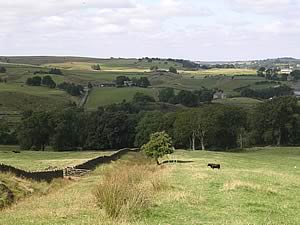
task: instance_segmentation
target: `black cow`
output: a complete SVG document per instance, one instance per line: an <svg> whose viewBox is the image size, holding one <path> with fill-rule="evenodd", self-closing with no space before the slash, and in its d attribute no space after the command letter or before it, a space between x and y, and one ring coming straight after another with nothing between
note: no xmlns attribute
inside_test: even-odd
<svg viewBox="0 0 300 225"><path fill-rule="evenodd" d="M220 169L220 164L209 163L207 166L212 168L213 169Z"/></svg>

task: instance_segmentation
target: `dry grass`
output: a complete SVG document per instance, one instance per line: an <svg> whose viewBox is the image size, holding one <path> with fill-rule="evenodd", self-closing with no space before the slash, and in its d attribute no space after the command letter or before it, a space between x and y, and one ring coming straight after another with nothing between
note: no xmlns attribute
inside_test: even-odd
<svg viewBox="0 0 300 225"><path fill-rule="evenodd" d="M95 195L98 206L102 209L104 209L107 215L112 218L127 218L149 207L152 199L156 192L162 191L168 187L168 184L162 179L160 174L162 167L147 163L132 164L132 161L131 164L127 163L120 163L105 171L102 181L96 188Z"/></svg>

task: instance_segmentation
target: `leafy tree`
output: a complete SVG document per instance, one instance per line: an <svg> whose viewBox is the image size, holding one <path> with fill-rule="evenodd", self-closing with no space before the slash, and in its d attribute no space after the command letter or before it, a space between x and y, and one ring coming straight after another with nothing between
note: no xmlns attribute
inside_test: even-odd
<svg viewBox="0 0 300 225"><path fill-rule="evenodd" d="M190 107L194 107L198 105L198 99L197 95L196 95L189 91L188 91L183 90L179 92L175 99L175 103L184 105L185 106Z"/></svg>
<svg viewBox="0 0 300 225"><path fill-rule="evenodd" d="M300 78L300 70L293 70L295 71L291 72L291 74L290 74L293 78L295 80L299 80Z"/></svg>
<svg viewBox="0 0 300 225"><path fill-rule="evenodd" d="M170 73L174 73L177 74L178 73L176 68L174 67L170 67L169 70Z"/></svg>
<svg viewBox="0 0 300 225"><path fill-rule="evenodd" d="M166 88L164 89L163 89L159 91L159 96L158 94L159 101L164 102L170 102L171 99L174 99L175 95L174 89L172 88Z"/></svg>
<svg viewBox="0 0 300 225"><path fill-rule="evenodd" d="M49 71L49 74L59 75L63 75L62 71L59 69L55 68L51 68Z"/></svg>
<svg viewBox="0 0 300 225"><path fill-rule="evenodd" d="M29 112L24 114L20 125L18 129L18 138L20 145L21 149L29 150L30 149L41 150L45 150L46 145L50 143L49 142L50 136L52 132L52 128L50 122L50 114L46 112Z"/></svg>
<svg viewBox="0 0 300 225"><path fill-rule="evenodd" d="M130 81L130 79L128 77L124 76L117 76L115 80L115 82L118 88L119 87L124 87L124 82L126 81Z"/></svg>
<svg viewBox="0 0 300 225"><path fill-rule="evenodd" d="M42 78L39 76L35 76L31 78L29 78L26 80L26 84L32 86L41 86Z"/></svg>
<svg viewBox="0 0 300 225"><path fill-rule="evenodd" d="M5 67L0 67L0 73L6 73L6 71L7 71Z"/></svg>
<svg viewBox="0 0 300 225"><path fill-rule="evenodd" d="M176 146L183 147L187 147L190 149L195 150L196 148L196 125L194 122L194 112L190 110L183 112L177 114L176 119L174 123L174 138Z"/></svg>
<svg viewBox="0 0 300 225"><path fill-rule="evenodd" d="M50 88L55 88L56 86L56 84L53 80L51 76L44 76L42 79L42 84L49 87Z"/></svg>
<svg viewBox="0 0 300 225"><path fill-rule="evenodd" d="M265 76L266 68L264 67L260 67L257 71L257 75L261 77L264 77Z"/></svg>
<svg viewBox="0 0 300 225"><path fill-rule="evenodd" d="M151 66L150 69L152 71L157 71L159 69L158 66Z"/></svg>
<svg viewBox="0 0 300 225"><path fill-rule="evenodd" d="M76 111L72 109L67 109L63 111L56 114L54 115L52 120L53 126L53 134L51 138L51 144L54 149L59 150L70 150L75 149L81 145L80 140L81 129L82 127L80 122L81 120L80 114Z"/></svg>
<svg viewBox="0 0 300 225"><path fill-rule="evenodd" d="M204 89L196 91L192 92L196 95L197 95L198 99L198 103L209 103L213 100L213 96L215 91L207 89Z"/></svg>
<svg viewBox="0 0 300 225"><path fill-rule="evenodd" d="M94 64L96 65L92 65L91 67L93 70L97 70L100 71L101 69L100 65L98 64Z"/></svg>
<svg viewBox="0 0 300 225"><path fill-rule="evenodd" d="M162 157L167 154L172 154L174 150L173 149L172 144L172 140L169 135L165 132L164 131L162 132L158 132L151 134L149 142L142 146L142 151L144 151L147 156L155 159L156 162L159 166L159 162L158 160L161 156Z"/></svg>
<svg viewBox="0 0 300 225"><path fill-rule="evenodd" d="M141 77L137 82L136 86L137 85L139 87L147 88L147 87L151 85L150 82L147 77Z"/></svg>
<svg viewBox="0 0 300 225"><path fill-rule="evenodd" d="M15 130L11 128L11 127L8 123L8 122L2 119L0 119L0 144L7 145L17 144L17 140Z"/></svg>
<svg viewBox="0 0 300 225"><path fill-rule="evenodd" d="M136 129L135 146L139 147L148 142L151 134L156 132L161 131L161 125L163 122L163 113L158 111L154 111L152 112L148 112L142 117L137 126Z"/></svg>
<svg viewBox="0 0 300 225"><path fill-rule="evenodd" d="M138 92L134 95L133 100L133 102L138 103L144 103L151 102L155 102L155 99L153 97L140 92Z"/></svg>
<svg viewBox="0 0 300 225"><path fill-rule="evenodd" d="M60 84L57 87L60 89L64 90L68 93L73 96L80 96L84 90L83 86L74 84L75 83L70 83L64 82Z"/></svg>
<svg viewBox="0 0 300 225"><path fill-rule="evenodd" d="M275 144L280 145L284 142L285 143L289 143L289 137L294 131L292 129L298 119L299 115L296 110L297 110L297 101L296 97L290 97L281 97L275 98L264 103L259 105L255 110L254 114L251 118L251 129L254 133L253 137L256 141L255 140L255 144Z"/></svg>

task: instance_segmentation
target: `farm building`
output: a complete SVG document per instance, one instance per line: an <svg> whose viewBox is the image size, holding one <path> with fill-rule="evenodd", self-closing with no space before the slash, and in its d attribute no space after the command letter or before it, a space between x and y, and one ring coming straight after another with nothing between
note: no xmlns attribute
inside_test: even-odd
<svg viewBox="0 0 300 225"><path fill-rule="evenodd" d="M223 91L219 91L217 92L213 95L213 99L225 99L227 97L225 93Z"/></svg>
<svg viewBox="0 0 300 225"><path fill-rule="evenodd" d="M284 68L286 69L281 69L280 73L283 74L290 75L291 72L292 74L293 70L294 69L288 68Z"/></svg>

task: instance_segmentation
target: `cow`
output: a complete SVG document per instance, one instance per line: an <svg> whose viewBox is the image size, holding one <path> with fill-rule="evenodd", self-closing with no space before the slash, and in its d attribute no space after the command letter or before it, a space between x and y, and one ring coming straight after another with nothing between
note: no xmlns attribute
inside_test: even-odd
<svg viewBox="0 0 300 225"><path fill-rule="evenodd" d="M208 163L208 165L206 166L213 168L211 169L216 169L214 168L219 169L220 169L221 165L220 167L220 164Z"/></svg>

